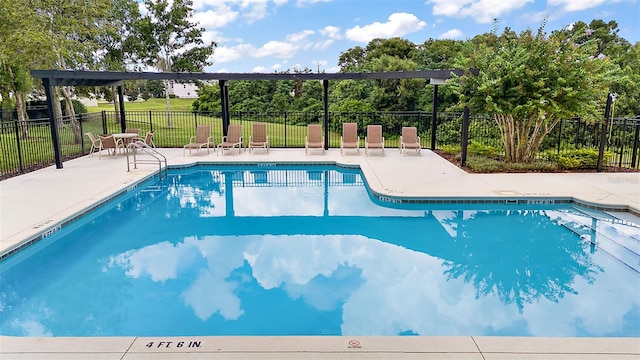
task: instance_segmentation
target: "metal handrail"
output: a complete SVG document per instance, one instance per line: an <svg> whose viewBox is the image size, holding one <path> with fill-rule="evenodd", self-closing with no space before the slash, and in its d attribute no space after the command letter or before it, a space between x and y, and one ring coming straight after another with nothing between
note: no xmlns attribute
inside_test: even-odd
<svg viewBox="0 0 640 360"><path fill-rule="evenodd" d="M158 164L160 177L163 179L166 178L168 170L167 169L167 160L165 156L159 152L154 148L145 143L144 141L137 140L133 141L127 145L128 149L127 154L127 169L128 173L131 170L130 165L133 164L135 169L137 169L137 164ZM137 151L141 151L154 158L154 160L137 159ZM131 161L130 154L134 155L133 156L133 161ZM165 170L163 175L163 166L163 163Z"/></svg>

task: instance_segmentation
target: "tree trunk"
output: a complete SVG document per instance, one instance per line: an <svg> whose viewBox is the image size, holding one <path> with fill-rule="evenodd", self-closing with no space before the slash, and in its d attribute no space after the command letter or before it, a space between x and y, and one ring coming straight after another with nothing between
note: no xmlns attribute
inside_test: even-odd
<svg viewBox="0 0 640 360"><path fill-rule="evenodd" d="M515 120L512 115L504 115L501 114L493 116L500 130L501 135L505 152L505 162L517 162L530 163L534 161L541 145L544 139L561 119L546 120L545 114L538 114L527 119Z"/></svg>
<svg viewBox="0 0 640 360"><path fill-rule="evenodd" d="M115 86L112 86L111 89L113 96L114 111L115 113L116 124L120 124L120 116L119 105L120 107L119 99L116 99L117 89Z"/></svg>
<svg viewBox="0 0 640 360"><path fill-rule="evenodd" d="M69 120L74 137L74 143L79 145L82 141L82 136L81 131L80 124L76 116L71 97L68 87L62 85L61 90L63 95L65 99L65 110L66 114L69 118Z"/></svg>
<svg viewBox="0 0 640 360"><path fill-rule="evenodd" d="M167 117L167 126L169 129L172 128L171 110L170 106L169 87L170 83L169 80L164 80L165 90L165 98Z"/></svg>
<svg viewBox="0 0 640 360"><path fill-rule="evenodd" d="M63 115L61 106L60 101L59 87L55 86L56 87L52 87L52 93L53 99L52 99L55 116L57 120L57 124L60 129L63 125L62 119Z"/></svg>
<svg viewBox="0 0 640 360"><path fill-rule="evenodd" d="M17 125L19 128L20 136L23 140L28 138L28 113L26 112L26 108L25 93L19 89L16 81L13 81L10 87L14 93L15 101L15 106L18 117L18 121ZM11 67L9 65L7 68L10 79L14 79L14 73Z"/></svg>
<svg viewBox="0 0 640 360"><path fill-rule="evenodd" d="M22 91L15 90L14 95L16 103L16 109L18 117L18 124L21 139L28 139L28 115L26 111L26 106L25 95Z"/></svg>

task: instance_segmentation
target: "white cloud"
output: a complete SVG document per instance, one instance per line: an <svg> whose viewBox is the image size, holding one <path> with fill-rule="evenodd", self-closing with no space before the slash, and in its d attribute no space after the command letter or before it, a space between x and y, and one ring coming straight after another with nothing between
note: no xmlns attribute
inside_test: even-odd
<svg viewBox="0 0 640 360"><path fill-rule="evenodd" d="M220 43L229 40L224 38L223 38L219 32L215 31L204 31L202 35L202 39L204 44L208 44L212 42Z"/></svg>
<svg viewBox="0 0 640 360"><path fill-rule="evenodd" d="M535 1L533 0L428 0L427 4L433 4L433 15L441 15L460 18L467 17L473 18L476 22L483 23L490 23L495 19L499 19L502 15L507 14L514 10L522 8L528 3ZM577 0L566 0L568 2ZM553 1L563 1L561 0L550 0Z"/></svg>
<svg viewBox="0 0 640 360"><path fill-rule="evenodd" d="M303 31L296 33L288 35L287 34L286 40L287 40L294 43L298 43L303 41L311 35L315 34L315 32L311 30L303 30Z"/></svg>
<svg viewBox="0 0 640 360"><path fill-rule="evenodd" d="M290 58L294 56L297 50L297 46L293 44L285 42L273 41L269 41L260 48L256 50L253 56L259 58L263 57L272 56L279 58Z"/></svg>
<svg viewBox="0 0 640 360"><path fill-rule="evenodd" d="M225 8L231 9L232 8L237 10L236 12L241 16L248 19L251 22L264 18L269 14L268 9L269 3L272 2L276 7L287 3L287 0L194 0L193 7L196 10L201 10L207 8L212 8L214 12L218 12L221 8L223 12Z"/></svg>
<svg viewBox="0 0 640 360"><path fill-rule="evenodd" d="M202 12L194 12L193 19L197 22L202 26L208 29L215 28L221 28L236 20L239 14L237 11L233 11L230 7L223 5L218 7L214 10L210 9L206 11Z"/></svg>
<svg viewBox="0 0 640 360"><path fill-rule="evenodd" d="M250 54L256 50L252 45L246 44L241 44L236 46L230 47L219 47L215 49L213 56L213 60L215 64L223 63L238 60Z"/></svg>
<svg viewBox="0 0 640 360"><path fill-rule="evenodd" d="M313 49L316 50L326 50L332 43L333 45L334 40L330 39L327 40L322 42L318 42L313 45Z"/></svg>
<svg viewBox="0 0 640 360"><path fill-rule="evenodd" d="M563 8L561 9L568 12L575 11L579 11L599 6L604 3L619 2L615 0L611 1L612 0L548 0L548 6L558 6Z"/></svg>
<svg viewBox="0 0 640 360"><path fill-rule="evenodd" d="M300 7L309 4L313 4L323 2L329 2L332 0L298 0L295 5Z"/></svg>
<svg viewBox="0 0 640 360"><path fill-rule="evenodd" d="M257 66L252 69L252 72L257 73L261 73L265 72L266 68L263 66Z"/></svg>
<svg viewBox="0 0 640 360"><path fill-rule="evenodd" d="M331 39L341 39L342 37L340 33L340 28L335 26L327 26L324 28L319 30L320 34L327 37Z"/></svg>
<svg viewBox="0 0 640 360"><path fill-rule="evenodd" d="M452 29L450 30L445 32L438 36L439 39L457 39L462 38L463 34L461 30L457 29Z"/></svg>
<svg viewBox="0 0 640 360"><path fill-rule="evenodd" d="M362 26L357 26L346 31L346 37L350 40L361 42L368 42L375 38L382 38L401 37L407 34L415 32L420 30L426 26L425 22L418 19L415 15L407 13L395 13L388 16L388 21L384 23L376 22Z"/></svg>

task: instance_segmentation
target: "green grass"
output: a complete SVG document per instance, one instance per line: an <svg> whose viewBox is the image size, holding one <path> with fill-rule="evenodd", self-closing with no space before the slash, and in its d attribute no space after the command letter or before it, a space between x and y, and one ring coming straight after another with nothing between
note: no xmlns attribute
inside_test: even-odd
<svg viewBox="0 0 640 360"><path fill-rule="evenodd" d="M126 111L166 111L165 98L153 98L146 101L142 100L138 100L134 102L125 102L124 106ZM191 106L194 100L195 99L184 99L176 98L170 100L171 111L191 111ZM99 103L97 107L93 107L87 106L87 111L89 112L114 111L114 104L103 102L104 103Z"/></svg>

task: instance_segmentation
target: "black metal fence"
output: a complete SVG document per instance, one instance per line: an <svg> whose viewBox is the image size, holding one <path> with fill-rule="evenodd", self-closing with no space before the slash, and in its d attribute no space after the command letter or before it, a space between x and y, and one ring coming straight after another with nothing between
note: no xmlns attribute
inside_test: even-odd
<svg viewBox="0 0 640 360"><path fill-rule="evenodd" d="M139 128L141 135L153 130L155 146L164 148L183 147L195 133L196 125L207 124L212 125L212 135L216 142L220 142L223 134L221 113L197 113L186 111L174 111L169 114L164 111L128 111L125 115L126 122L122 122L118 113L111 111L99 113L77 115L78 128L74 128L71 118L64 118L58 127L63 160L88 154L92 145L85 133L104 134L121 132L126 128ZM386 148L398 148L400 131L403 126L417 126L423 148L441 149L447 145L461 145L462 113L438 113L436 120L435 144L432 144L433 115L428 112L369 112L335 113L328 113L328 147L339 148L343 122L357 122L362 146L366 135L366 126L370 124L382 124ZM54 164L55 160L48 119L33 119L23 126L13 119L0 121L0 180ZM271 148L301 148L305 146L306 125L313 123L324 124L324 113L288 112L236 112L230 114L230 123L243 125L244 143L248 142L251 131L251 123L258 121L266 122ZM560 153L574 149L589 148L599 149L603 123L590 124L577 118L561 121L546 138L540 149L540 156L549 153ZM639 118L614 118L609 121L604 150L613 155L608 160L609 164L637 169L640 164L638 157L640 122ZM470 118L469 143L501 149L502 143L499 130L494 120L487 116L474 116Z"/></svg>
<svg viewBox="0 0 640 360"><path fill-rule="evenodd" d="M49 118L29 119L24 125L13 119L0 121L0 180L46 167L55 163L55 155L52 140ZM91 143L87 137L83 135L88 131L95 131L101 128L102 118L100 113L76 115L76 118L80 131L74 130L71 117L62 117L58 127L59 141L63 159L67 160L87 154L91 147Z"/></svg>

